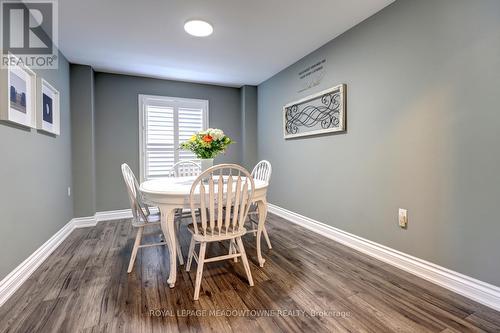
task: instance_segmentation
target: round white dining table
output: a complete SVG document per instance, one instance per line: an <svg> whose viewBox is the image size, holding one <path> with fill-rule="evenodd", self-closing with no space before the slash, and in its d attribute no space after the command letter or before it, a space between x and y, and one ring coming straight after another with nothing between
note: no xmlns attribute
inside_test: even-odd
<svg viewBox="0 0 500 333"><path fill-rule="evenodd" d="M142 183L140 187L144 201L148 204L159 208L161 216L161 227L165 237L167 245L169 248L170 270L169 277L167 281L171 288L175 287L177 268L177 239L175 223L174 224L175 213L177 209L190 209L190 193L193 182L197 177L172 177L149 180ZM262 256L261 251L261 238L267 214L267 202L266 197L267 193L268 183L260 180L254 180L255 187L253 201L257 206L259 218L257 230L256 245L258 262L262 268L265 261Z"/></svg>

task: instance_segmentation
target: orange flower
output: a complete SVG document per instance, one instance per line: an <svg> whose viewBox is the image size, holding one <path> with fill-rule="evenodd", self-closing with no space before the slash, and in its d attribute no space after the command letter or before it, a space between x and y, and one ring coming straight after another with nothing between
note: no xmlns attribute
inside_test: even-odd
<svg viewBox="0 0 500 333"><path fill-rule="evenodd" d="M213 138L209 135L205 135L202 139L204 142L211 143L213 140Z"/></svg>

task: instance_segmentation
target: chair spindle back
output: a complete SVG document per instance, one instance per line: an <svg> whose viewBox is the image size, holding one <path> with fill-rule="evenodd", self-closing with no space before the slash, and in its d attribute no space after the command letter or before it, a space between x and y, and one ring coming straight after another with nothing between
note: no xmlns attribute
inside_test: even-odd
<svg viewBox="0 0 500 333"><path fill-rule="evenodd" d="M136 222L142 219L144 223L148 221L147 216L149 212L148 208L143 204L142 200L142 196L139 190L139 184L134 174L130 168L125 162L121 166L122 174L126 185L133 217Z"/></svg>
<svg viewBox="0 0 500 333"><path fill-rule="evenodd" d="M240 166L233 164L223 164L212 167L201 174L194 182L191 188L190 197L191 212L195 234L201 234L205 236L219 236L237 232L242 230L254 195L255 187L253 178L247 170ZM198 217L195 212L198 208L201 210Z"/></svg>
<svg viewBox="0 0 500 333"><path fill-rule="evenodd" d="M266 160L262 160L256 165L251 173L254 179L265 181L267 183L269 183L271 177L272 171L272 167L270 162Z"/></svg>
<svg viewBox="0 0 500 333"><path fill-rule="evenodd" d="M189 160L185 161L180 161L173 165L169 172L169 176L178 177L199 176L201 173L201 168L200 164L195 162L196 161Z"/></svg>

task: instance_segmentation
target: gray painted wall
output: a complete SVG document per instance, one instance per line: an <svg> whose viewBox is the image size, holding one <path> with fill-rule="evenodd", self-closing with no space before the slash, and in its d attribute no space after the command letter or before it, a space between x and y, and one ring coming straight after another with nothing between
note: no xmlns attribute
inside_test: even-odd
<svg viewBox="0 0 500 333"><path fill-rule="evenodd" d="M72 152L72 163L74 210L74 216L79 217L92 216L96 211L95 153L94 90L94 74L93 69L89 66L71 64L70 69L71 101Z"/></svg>
<svg viewBox="0 0 500 333"><path fill-rule="evenodd" d="M67 196L67 187L72 185L71 168L71 149L69 64L61 53L59 53L59 70L35 70L36 74L42 77L59 90L61 98L61 136L55 136L44 134L34 129L28 130L15 127L0 122L0 153L2 157L0 165L0 182L2 186L0 193L0 242L2 249L0 264L0 280L9 273L73 218L73 205L72 198Z"/></svg>
<svg viewBox="0 0 500 333"><path fill-rule="evenodd" d="M251 171L257 162L257 96L257 87L246 85L240 88L240 101L242 140L242 165L250 171Z"/></svg>
<svg viewBox="0 0 500 333"><path fill-rule="evenodd" d="M471 1L467 0L400 0L360 24L260 85L258 91L258 159L269 159L273 165L273 177L269 195L270 202L368 239L491 283L500 286L500 271L497 255L500 251L498 210L500 194L499 114L500 93L500 2L496 0ZM282 137L282 105L339 83L347 83L347 133L285 141ZM320 85L298 94L301 85L298 72L323 58L327 59L325 76ZM400 206L409 209L409 227L404 231L397 226L397 211Z"/></svg>
<svg viewBox="0 0 500 333"><path fill-rule="evenodd" d="M241 122L239 89L216 86L121 75L102 73L96 72L95 77L95 128L96 166L96 205L97 211L103 211L130 208L120 171L120 165L124 162L128 163L136 175L139 175L139 155L138 94L145 94L204 99L209 100L209 126L223 129L228 135L236 141L228 150L227 154L217 158L215 163L228 162L241 163Z"/></svg>

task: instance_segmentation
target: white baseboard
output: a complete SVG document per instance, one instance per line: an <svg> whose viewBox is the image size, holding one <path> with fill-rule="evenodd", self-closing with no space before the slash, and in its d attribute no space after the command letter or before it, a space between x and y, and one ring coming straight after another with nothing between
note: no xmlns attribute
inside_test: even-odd
<svg viewBox="0 0 500 333"><path fill-rule="evenodd" d="M269 203L269 212L277 215L317 233L404 270L409 272L436 284L451 290L497 310L500 310L500 288L495 286L404 253L357 236L320 222ZM130 218L132 214L130 209L114 211L100 212L90 217L75 218L70 221L0 282L0 306L4 304L7 300L29 277L43 262L66 238L74 229L95 226L97 222Z"/></svg>
<svg viewBox="0 0 500 333"><path fill-rule="evenodd" d="M102 221L106 221L122 219L127 219L132 217L132 213L131 209L124 209L122 210L108 211L100 212L96 212L95 217L96 223Z"/></svg>
<svg viewBox="0 0 500 333"><path fill-rule="evenodd" d="M92 217L81 217L72 219L73 225L74 223L74 228L83 228L95 226L97 223L95 216L90 216Z"/></svg>
<svg viewBox="0 0 500 333"><path fill-rule="evenodd" d="M75 228L74 220L71 220L32 254L25 260L3 279L0 282L0 306L4 304L7 300L30 276L44 261L66 238Z"/></svg>
<svg viewBox="0 0 500 333"><path fill-rule="evenodd" d="M95 226L98 222L111 220L132 218L132 214L130 209L102 212L95 213L95 216L74 218L63 227L9 274L0 281L0 305L1 307L44 261L71 233L75 229Z"/></svg>
<svg viewBox="0 0 500 333"><path fill-rule="evenodd" d="M429 262L357 236L336 228L269 203L269 212L277 215L292 222L324 236L406 271L476 301L492 308L496 310L500 310L500 287L487 283Z"/></svg>
<svg viewBox="0 0 500 333"><path fill-rule="evenodd" d="M104 221L108 221L122 219L127 219L132 218L132 213L131 209L124 209L120 210L110 211L97 212L94 217L95 221L94 226L98 222ZM159 212L157 207L149 207L151 213L155 213Z"/></svg>

